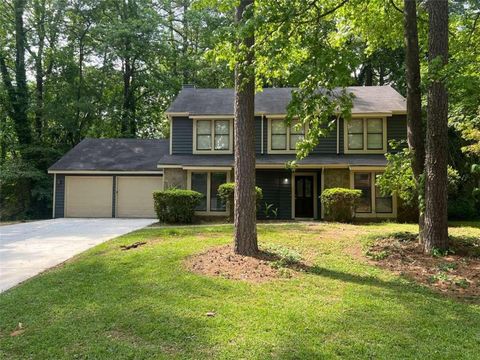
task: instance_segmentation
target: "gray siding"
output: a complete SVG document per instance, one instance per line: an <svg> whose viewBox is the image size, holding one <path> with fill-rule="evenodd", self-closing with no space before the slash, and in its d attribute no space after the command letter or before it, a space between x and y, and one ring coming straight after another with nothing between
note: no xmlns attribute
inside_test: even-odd
<svg viewBox="0 0 480 360"><path fill-rule="evenodd" d="M172 117L172 154L192 154L193 138L193 121L187 117Z"/></svg>
<svg viewBox="0 0 480 360"><path fill-rule="evenodd" d="M274 204L273 207L278 209L278 215L277 219L291 219L291 184L289 180L288 184L281 183L284 178L291 179L291 172L286 170L256 170L256 185L263 189L263 197L259 211L257 216L260 220L265 218L264 210L265 208L265 203L270 204Z"/></svg>
<svg viewBox="0 0 480 360"><path fill-rule="evenodd" d="M264 153L265 154L269 153L268 152L268 119L266 118L264 118L263 122L264 122L263 132L264 134L263 139L264 147L263 145Z"/></svg>
<svg viewBox="0 0 480 360"><path fill-rule="evenodd" d="M262 146L262 117L256 116L255 119L255 151L257 154L261 154Z"/></svg>
<svg viewBox="0 0 480 360"><path fill-rule="evenodd" d="M55 218L63 218L64 216L65 193L65 177L66 176L57 174L56 177L56 181L55 202Z"/></svg>
<svg viewBox="0 0 480 360"><path fill-rule="evenodd" d="M394 115L394 116L387 118L387 132L388 152L395 152L399 150L397 149L395 150L391 149L390 144L389 144L392 139L398 141L407 139L407 128L406 115ZM406 143L401 146L405 148Z"/></svg>
<svg viewBox="0 0 480 360"><path fill-rule="evenodd" d="M337 133L336 124L328 133L326 137L322 137L319 139L319 143L315 148L312 153L317 154L336 154L337 150L336 141L337 143Z"/></svg>
<svg viewBox="0 0 480 360"><path fill-rule="evenodd" d="M344 121L345 120L341 119L339 121L339 153L342 154L344 153Z"/></svg>

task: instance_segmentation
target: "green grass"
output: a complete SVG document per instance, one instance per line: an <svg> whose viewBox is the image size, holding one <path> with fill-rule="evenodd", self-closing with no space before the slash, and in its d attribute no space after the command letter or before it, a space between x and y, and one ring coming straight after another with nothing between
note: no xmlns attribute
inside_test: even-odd
<svg viewBox="0 0 480 360"><path fill-rule="evenodd" d="M353 255L351 249L360 247L361 240L376 235L402 231L415 232L415 226L389 223L360 225L320 224L313 225L292 223L281 225L267 224L259 225L259 243L286 246L315 261L316 271L290 279L282 279L256 284L197 275L184 270L183 261L187 256L203 251L209 247L230 243L232 236L232 226L212 226L144 229L100 245L65 264L0 295L0 359L91 359L210 358L287 359L352 358L359 359L480 358L480 304L461 302L445 297L371 265ZM453 235L480 237L478 222L450 228ZM144 240L148 244L135 250L121 251L118 246ZM20 321L26 331L18 336L9 336ZM215 311L216 317L205 316L208 311Z"/></svg>

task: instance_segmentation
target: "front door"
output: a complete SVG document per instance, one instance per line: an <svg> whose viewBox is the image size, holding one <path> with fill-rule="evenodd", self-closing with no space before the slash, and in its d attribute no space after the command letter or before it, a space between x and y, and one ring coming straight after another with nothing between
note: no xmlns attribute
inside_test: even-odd
<svg viewBox="0 0 480 360"><path fill-rule="evenodd" d="M310 175L295 176L295 218L314 218L314 176Z"/></svg>

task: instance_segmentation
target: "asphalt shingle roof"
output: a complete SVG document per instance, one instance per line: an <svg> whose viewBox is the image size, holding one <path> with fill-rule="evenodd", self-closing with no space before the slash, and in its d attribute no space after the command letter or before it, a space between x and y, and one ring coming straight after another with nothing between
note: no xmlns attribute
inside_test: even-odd
<svg viewBox="0 0 480 360"><path fill-rule="evenodd" d="M362 155L353 154L347 155L325 154L311 154L307 157L297 163L301 165L322 165L343 164L351 166L385 166L387 163L385 156L382 154L370 154ZM213 167L230 166L234 166L234 159L233 155L200 155L165 155L158 162L159 166L166 165L199 166L209 166ZM270 154L260 155L256 154L256 165L283 165L290 161L295 160L295 155L276 155Z"/></svg>
<svg viewBox="0 0 480 360"><path fill-rule="evenodd" d="M158 159L164 155L169 153L169 141L164 139L159 140L145 139L98 139L86 138L67 153L59 160L48 169L54 171L64 170L69 171L161 171L157 167Z"/></svg>
<svg viewBox="0 0 480 360"><path fill-rule="evenodd" d="M190 115L228 115L233 114L234 108L234 89L211 89L183 88L167 111L167 113L187 113ZM406 112L406 99L390 86L370 86L366 87L358 86L347 87L346 90L354 95L352 113L381 113L402 112ZM291 94L294 88L266 88L255 95L255 113L262 114L285 114L287 106L291 99Z"/></svg>

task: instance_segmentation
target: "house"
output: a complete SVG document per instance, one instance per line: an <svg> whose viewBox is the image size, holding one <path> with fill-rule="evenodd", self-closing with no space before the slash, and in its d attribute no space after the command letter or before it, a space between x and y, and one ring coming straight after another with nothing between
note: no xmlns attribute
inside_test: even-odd
<svg viewBox="0 0 480 360"><path fill-rule="evenodd" d="M153 216L152 189L173 187L192 189L206 195L197 209L197 215L224 216L228 210L218 197L216 190L220 184L233 180L233 121L234 89L201 89L186 87L181 91L167 111L170 124L170 138L166 140L85 139L48 170L55 175L55 217L70 216ZM263 189L264 196L258 218L299 219L319 219L325 215L319 197L324 188L341 187L361 189L363 194L356 210L356 217L395 218L397 213L397 202L394 196L382 196L375 185L376 176L384 170L386 163L384 153L394 151L389 144L390 140L406 140L406 103L404 98L390 86L350 87L346 90L354 95L351 120L339 119L327 137L319 139L319 144L307 158L299 162L295 172L286 168L285 163L295 159L295 144L301 140L308 128L287 127L283 121L293 88L266 88L255 96L255 128L256 184Z"/></svg>

